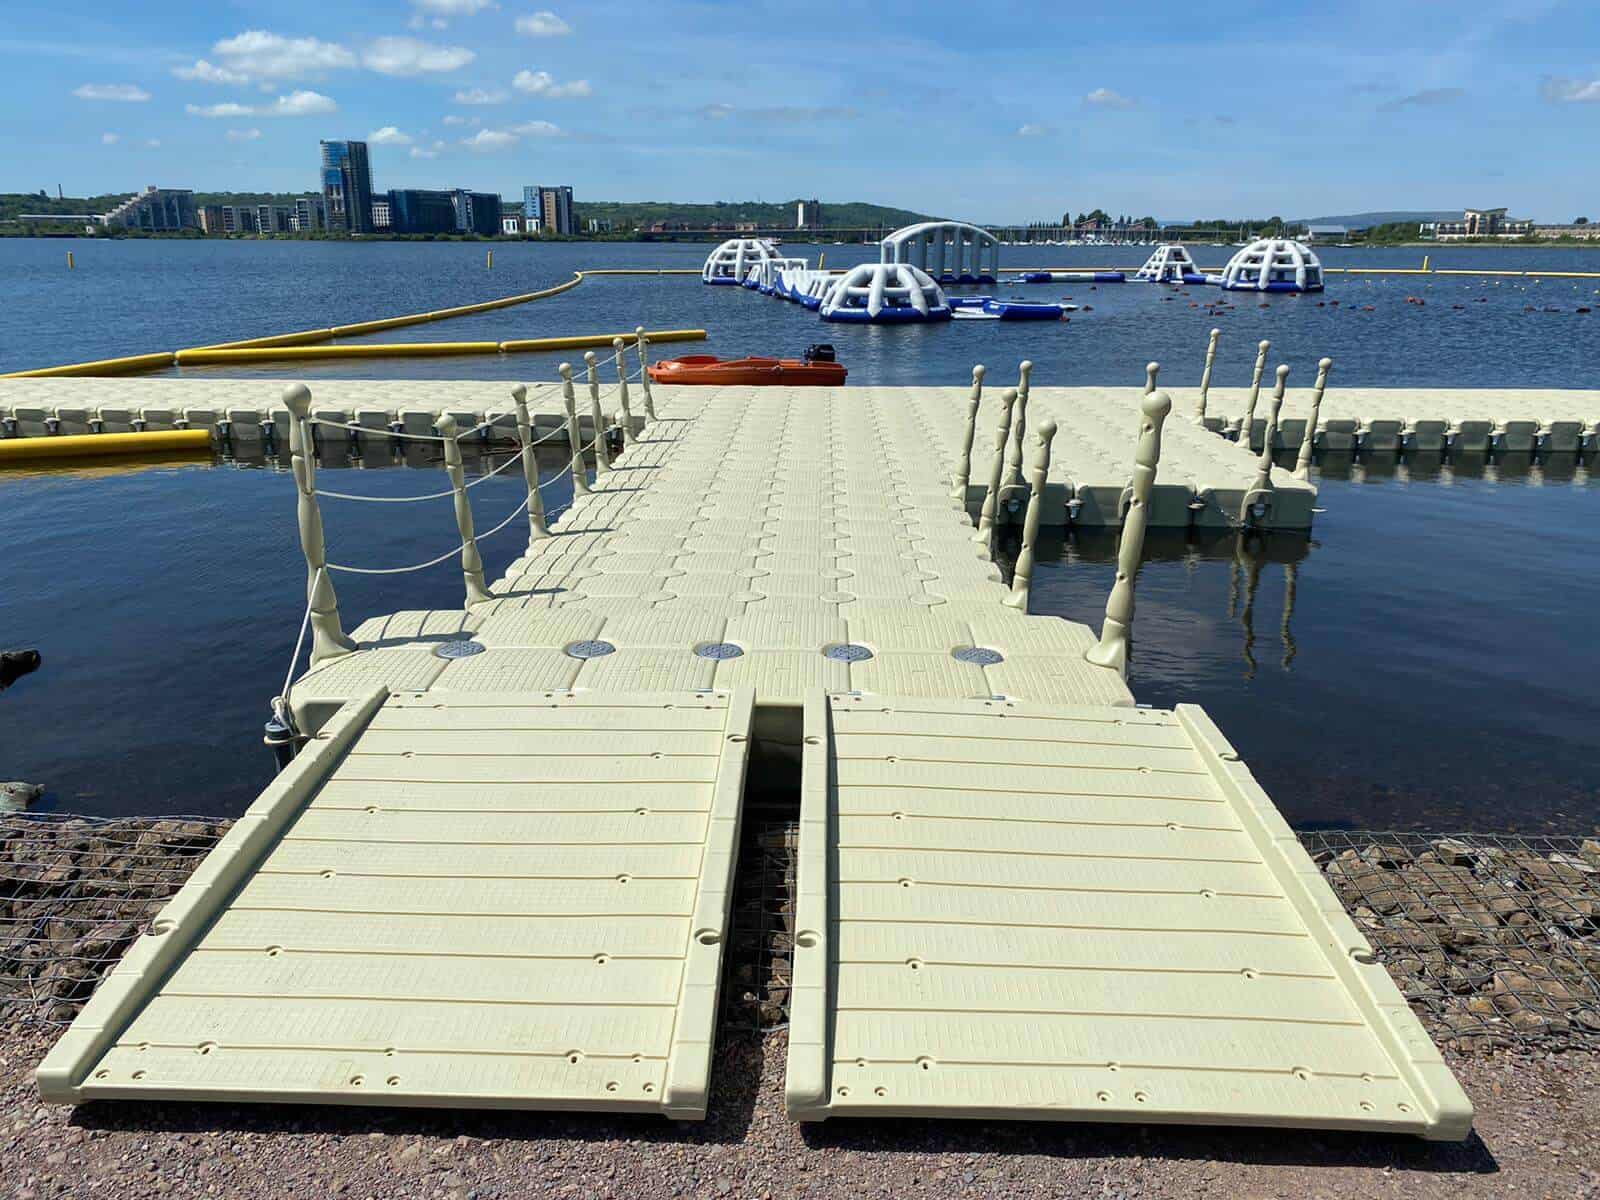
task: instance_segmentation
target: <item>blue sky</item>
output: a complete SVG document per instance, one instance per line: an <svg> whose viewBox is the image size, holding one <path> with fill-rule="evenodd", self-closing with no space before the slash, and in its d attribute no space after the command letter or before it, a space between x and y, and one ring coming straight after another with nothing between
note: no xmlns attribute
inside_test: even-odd
<svg viewBox="0 0 1600 1200"><path fill-rule="evenodd" d="M1515 214L1560 221L1600 212L1600 4L1583 2L1416 0L1102 6L996 3L582 3L553 0L168 0L62 7L11 0L0 33L0 190L118 191L153 184L211 190L307 190L315 187L318 138L367 138L377 188L466 186L516 195L524 183L571 183L578 198L697 200L810 197L878 202L994 223L1046 219L1092 207L1174 219L1239 214L1303 217L1362 210L1509 205Z"/></svg>

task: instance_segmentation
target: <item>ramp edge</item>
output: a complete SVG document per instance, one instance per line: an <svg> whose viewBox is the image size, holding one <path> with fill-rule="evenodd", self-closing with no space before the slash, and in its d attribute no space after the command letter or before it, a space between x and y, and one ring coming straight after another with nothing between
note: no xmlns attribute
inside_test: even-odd
<svg viewBox="0 0 1600 1200"><path fill-rule="evenodd" d="M1461 1141L1470 1133L1475 1109L1418 1019L1285 820L1209 715L1196 704L1179 704L1173 710L1211 774L1332 969L1425 1110L1426 1124L1421 1135L1430 1140Z"/></svg>
<svg viewBox="0 0 1600 1200"><path fill-rule="evenodd" d="M831 721L828 697L820 688L806 691L803 703L802 785L796 863L795 932L790 1000L790 1027L785 1076L785 1103L788 1114L796 1120L821 1120L829 1116L829 1064L828 1021L831 948L829 944L829 886Z"/></svg>
<svg viewBox="0 0 1600 1200"><path fill-rule="evenodd" d="M726 710L717 772L680 987L677 1012L666 1067L661 1109L670 1119L703 1120L707 1110L724 947L730 914L755 699L754 689L746 687L733 690Z"/></svg>
<svg viewBox="0 0 1600 1200"><path fill-rule="evenodd" d="M106 978L34 1073L42 1100L73 1104L83 1099L80 1084L181 957L189 951L237 887L265 856L324 777L389 696L388 688L381 686L345 703L284 771L280 772L232 827Z"/></svg>

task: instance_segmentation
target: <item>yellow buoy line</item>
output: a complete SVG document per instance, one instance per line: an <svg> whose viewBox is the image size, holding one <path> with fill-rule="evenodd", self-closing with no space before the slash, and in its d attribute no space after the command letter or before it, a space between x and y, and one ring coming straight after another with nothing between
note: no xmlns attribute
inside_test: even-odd
<svg viewBox="0 0 1600 1200"><path fill-rule="evenodd" d="M253 346L199 348L175 352L176 364L181 365L416 356L443 356L552 351L612 346L618 337L633 344L636 334L631 331L624 333L612 333L501 341L386 343L360 343L335 345ZM704 329L648 330L644 335L649 342L671 342L706 339L707 333Z"/></svg>
<svg viewBox="0 0 1600 1200"><path fill-rule="evenodd" d="M57 436L45 438L11 438L0 440L0 463L28 460L166 453L177 451L210 452L213 437L209 429L183 429L143 432Z"/></svg>

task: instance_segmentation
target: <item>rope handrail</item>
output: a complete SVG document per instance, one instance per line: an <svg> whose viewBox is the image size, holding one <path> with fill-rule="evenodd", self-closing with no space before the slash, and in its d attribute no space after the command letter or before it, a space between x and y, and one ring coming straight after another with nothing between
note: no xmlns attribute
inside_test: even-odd
<svg viewBox="0 0 1600 1200"><path fill-rule="evenodd" d="M437 565L462 552L467 545L464 541L439 556L418 564L393 568L366 568L328 562L325 567L329 570L352 574L373 575L392 575L413 572ZM527 508L529 501L525 496L520 504L502 521L490 530L475 536L474 540L481 540L496 534L505 528Z"/></svg>
<svg viewBox="0 0 1600 1200"><path fill-rule="evenodd" d="M316 493L319 498L326 497L349 501L383 503L411 503L453 497L454 489L414 496L390 497L357 495L331 491L319 488ZM522 443L518 440L508 452L510 456L505 463L465 484L464 489L468 490L498 475L514 463L520 462ZM537 447L558 434L565 433L566 425L564 421L562 425L540 438L527 443L531 447Z"/></svg>

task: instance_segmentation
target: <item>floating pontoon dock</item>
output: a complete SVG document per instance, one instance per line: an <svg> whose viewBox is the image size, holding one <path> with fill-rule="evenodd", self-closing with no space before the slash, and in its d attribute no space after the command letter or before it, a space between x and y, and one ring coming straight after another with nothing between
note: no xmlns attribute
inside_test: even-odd
<svg viewBox="0 0 1600 1200"><path fill-rule="evenodd" d="M101 987L38 1073L47 1100L163 1098L642 1110L695 1118L705 1110L743 780L801 795L788 1108L797 1119L901 1114L1293 1125L1464 1137L1472 1109L1398 991L1245 766L1199 708L1137 709L1123 679L1134 579L1168 405L1163 393L1119 413L1131 499L1103 630L1025 611L1053 425L1035 408L1023 446L1023 548L1009 589L990 556L1010 440L1001 417L978 530L965 510L940 395L901 389L690 389L657 397L657 420L591 480L574 470L575 502L549 529L530 504L527 553L486 588L453 440L447 442L467 602L460 610L395 612L343 632L323 546L306 412L344 391L331 381L292 420L313 663L289 697L308 742ZM523 453L531 496L540 476Z"/></svg>

